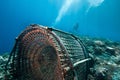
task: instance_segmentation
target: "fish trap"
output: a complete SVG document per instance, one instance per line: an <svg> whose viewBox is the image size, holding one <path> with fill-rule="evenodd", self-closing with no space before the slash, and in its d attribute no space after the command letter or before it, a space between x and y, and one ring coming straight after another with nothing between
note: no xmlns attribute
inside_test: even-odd
<svg viewBox="0 0 120 80"><path fill-rule="evenodd" d="M88 53L86 53L85 48L83 44L79 38L71 34L58 30L50 28L46 28L40 25L35 25L35 24L27 27L16 39L15 45L14 45L13 49L10 54L9 59L5 67L6 67L6 74L5 79L8 80L86 80L87 78L88 71L89 67L88 63L89 63L90 58L88 58Z"/></svg>

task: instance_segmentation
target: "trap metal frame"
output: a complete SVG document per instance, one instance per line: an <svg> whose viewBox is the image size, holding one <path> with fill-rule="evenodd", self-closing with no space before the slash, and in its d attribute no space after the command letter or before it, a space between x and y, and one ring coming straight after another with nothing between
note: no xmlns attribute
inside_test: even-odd
<svg viewBox="0 0 120 80"><path fill-rule="evenodd" d="M86 51L83 43L82 42L79 37L77 37L72 34L61 31L56 29L44 27L44 26L34 24L27 27L16 39L16 41L12 51L11 52L7 63L5 67L6 73L6 77L5 75L6 80L87 80L87 76L89 67L89 61L90 59L87 52Z"/></svg>

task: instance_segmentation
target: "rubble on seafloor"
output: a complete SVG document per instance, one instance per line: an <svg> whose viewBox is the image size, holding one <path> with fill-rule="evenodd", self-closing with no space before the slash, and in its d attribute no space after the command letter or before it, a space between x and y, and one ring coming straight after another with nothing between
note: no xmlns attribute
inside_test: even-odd
<svg viewBox="0 0 120 80"><path fill-rule="evenodd" d="M0 55L0 80L4 80L5 72L5 66L7 62L9 57L9 53L3 53L5 54Z"/></svg>
<svg viewBox="0 0 120 80"><path fill-rule="evenodd" d="M88 80L120 80L120 42L116 42L108 40L95 38L85 37L81 37L81 39L85 45L86 47L87 52L91 55L89 56L92 56L94 62L95 63L91 66L90 71L88 75ZM8 56L8 54L4 54L0 55L0 80L4 80L4 74L5 76L4 67L8 59L9 54Z"/></svg>
<svg viewBox="0 0 120 80"><path fill-rule="evenodd" d="M120 80L120 42L116 42L104 39L97 38L83 37L81 38L86 47L87 52L91 55L92 55L93 61L94 61L94 65L90 68L90 72L88 76L88 80Z"/></svg>

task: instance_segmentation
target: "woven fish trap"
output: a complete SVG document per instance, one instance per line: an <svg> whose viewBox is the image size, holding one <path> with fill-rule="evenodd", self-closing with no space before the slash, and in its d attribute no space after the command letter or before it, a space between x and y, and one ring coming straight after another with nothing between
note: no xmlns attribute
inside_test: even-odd
<svg viewBox="0 0 120 80"><path fill-rule="evenodd" d="M6 80L86 80L87 78L87 77L89 66L88 64L90 59L88 56L88 52L87 54L83 44L79 37L77 37L69 33L68 33L58 30L52 28L48 28L43 26L34 24L27 27L16 39L15 45L14 46L10 54L9 60L8 61L6 65Z"/></svg>

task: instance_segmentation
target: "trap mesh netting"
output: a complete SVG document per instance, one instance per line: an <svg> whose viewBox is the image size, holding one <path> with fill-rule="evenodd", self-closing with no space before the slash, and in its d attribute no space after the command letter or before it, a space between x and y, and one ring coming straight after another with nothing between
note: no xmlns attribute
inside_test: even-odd
<svg viewBox="0 0 120 80"><path fill-rule="evenodd" d="M16 39L16 41L12 51L11 51L9 59L6 65L6 80L86 80L87 76L87 71L89 68L88 63L88 59L89 61L88 55L86 52L83 44L79 38L71 34L54 29L50 28L46 28L42 26L38 25L29 25Z"/></svg>

